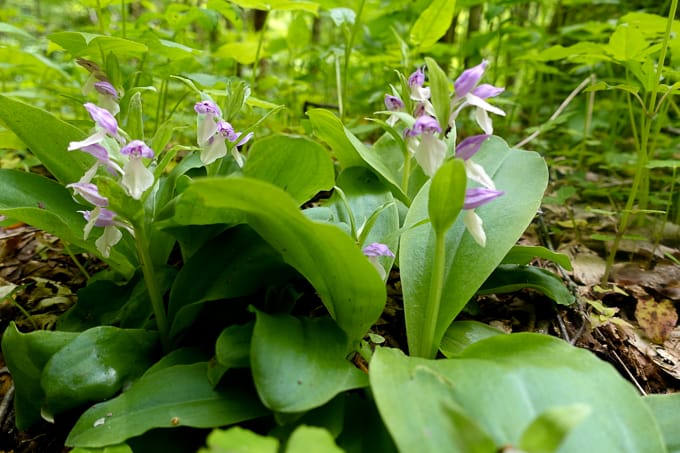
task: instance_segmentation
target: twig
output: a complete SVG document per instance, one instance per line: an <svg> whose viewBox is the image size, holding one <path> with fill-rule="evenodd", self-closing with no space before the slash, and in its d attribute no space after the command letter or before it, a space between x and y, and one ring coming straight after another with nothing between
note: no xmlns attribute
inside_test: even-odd
<svg viewBox="0 0 680 453"><path fill-rule="evenodd" d="M14 396L15 389L13 382L7 391L4 396L2 401L0 401L0 426L4 426L7 418L8 418ZM0 368L0 375L5 374L9 374L9 371L7 367L2 367L4 368Z"/></svg>
<svg viewBox="0 0 680 453"><path fill-rule="evenodd" d="M566 108L571 102L587 85L591 80L591 75L581 82L570 94L562 103L549 119L548 121L552 121L556 119ZM513 146L516 148L520 148L529 142L534 139L541 133L540 128L526 138Z"/></svg>

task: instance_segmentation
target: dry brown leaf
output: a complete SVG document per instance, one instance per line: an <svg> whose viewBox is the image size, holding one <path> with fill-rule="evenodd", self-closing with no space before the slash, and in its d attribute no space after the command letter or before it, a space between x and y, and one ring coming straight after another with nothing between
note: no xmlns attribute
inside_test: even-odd
<svg viewBox="0 0 680 453"><path fill-rule="evenodd" d="M650 297L649 299L639 299L635 311L635 316L639 324L649 339L656 343L661 344L670 337L670 335L678 321L678 315L672 302L667 299L657 302Z"/></svg>

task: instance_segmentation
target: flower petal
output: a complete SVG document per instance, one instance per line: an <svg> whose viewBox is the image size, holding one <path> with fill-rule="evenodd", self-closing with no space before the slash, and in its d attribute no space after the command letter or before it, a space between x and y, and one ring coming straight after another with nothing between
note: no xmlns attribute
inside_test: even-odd
<svg viewBox="0 0 680 453"><path fill-rule="evenodd" d="M141 158L131 157L124 169L124 174L122 177L121 182L128 191L131 197L139 200L144 192L154 184L154 176L152 172L146 168Z"/></svg>
<svg viewBox="0 0 680 453"><path fill-rule="evenodd" d="M483 222L481 218L472 210L468 210L464 212L463 221L466 228L473 238L481 247L485 247L486 240L486 236L485 232L483 228Z"/></svg>

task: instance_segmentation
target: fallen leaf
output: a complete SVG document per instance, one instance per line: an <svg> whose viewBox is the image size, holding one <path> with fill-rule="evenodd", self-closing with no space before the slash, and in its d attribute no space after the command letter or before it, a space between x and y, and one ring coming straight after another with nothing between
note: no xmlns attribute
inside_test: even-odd
<svg viewBox="0 0 680 453"><path fill-rule="evenodd" d="M678 315L672 302L667 299L657 302L653 299L639 299L635 311L635 316L640 326L648 337L655 343L662 344L670 335L678 321Z"/></svg>

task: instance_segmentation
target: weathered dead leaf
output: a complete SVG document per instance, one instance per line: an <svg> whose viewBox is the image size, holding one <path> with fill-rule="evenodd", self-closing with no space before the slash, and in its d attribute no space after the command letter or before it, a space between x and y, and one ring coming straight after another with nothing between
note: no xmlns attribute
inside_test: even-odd
<svg viewBox="0 0 680 453"><path fill-rule="evenodd" d="M621 263L614 266L612 272L612 278L616 283L626 287L633 285L640 286L655 291L663 297L676 301L680 300L680 266L673 264L658 264L653 269L647 270L637 263Z"/></svg>
<svg viewBox="0 0 680 453"><path fill-rule="evenodd" d="M670 335L678 321L678 315L672 302L667 299L657 302L653 299L639 299L635 311L635 316L639 324L649 339L656 343L661 344L670 337Z"/></svg>

